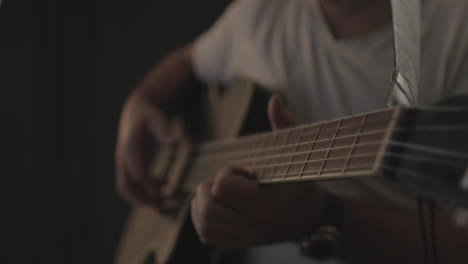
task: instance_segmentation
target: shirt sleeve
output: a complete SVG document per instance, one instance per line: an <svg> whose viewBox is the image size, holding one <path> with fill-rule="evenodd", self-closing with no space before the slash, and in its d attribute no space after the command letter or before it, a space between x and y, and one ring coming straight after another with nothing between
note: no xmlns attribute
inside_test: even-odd
<svg viewBox="0 0 468 264"><path fill-rule="evenodd" d="M227 82L229 78L232 61L232 56L237 52L234 50L239 48L239 42L242 37L242 32L249 14L249 8L251 8L253 0L238 0L231 3L225 10L219 19L213 24L211 28L196 39L194 43L193 54L193 64L195 72L200 79L209 82Z"/></svg>
<svg viewBox="0 0 468 264"><path fill-rule="evenodd" d="M277 73L277 69L282 62L282 38L284 13L283 8L288 1L278 0L236 0L226 9L224 13L208 31L195 40L193 50L193 63L195 72L200 79L209 82L228 83L236 79L249 79L268 87L273 87L281 80L282 75Z"/></svg>

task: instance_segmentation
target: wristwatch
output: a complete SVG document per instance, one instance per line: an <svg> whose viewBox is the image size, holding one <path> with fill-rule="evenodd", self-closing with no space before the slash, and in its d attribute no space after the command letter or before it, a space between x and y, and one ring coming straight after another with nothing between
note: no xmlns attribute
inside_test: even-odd
<svg viewBox="0 0 468 264"><path fill-rule="evenodd" d="M302 254L309 257L320 260L326 260L339 255L342 242L341 240L342 226L344 213L342 200L338 197L328 193L326 193L325 204L318 222L316 226L307 234L304 237L299 243L300 249Z"/></svg>

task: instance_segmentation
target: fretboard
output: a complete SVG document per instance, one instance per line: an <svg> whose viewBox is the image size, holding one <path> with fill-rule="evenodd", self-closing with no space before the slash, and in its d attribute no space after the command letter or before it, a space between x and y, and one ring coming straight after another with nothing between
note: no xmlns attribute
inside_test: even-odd
<svg viewBox="0 0 468 264"><path fill-rule="evenodd" d="M226 166L235 166L244 168L252 174L258 182L263 184L312 180L325 180L378 175L384 154L401 112L401 106L383 110L315 124L310 124L288 129L205 143L196 146L194 156L189 169L188 177L185 183L186 187L192 187L204 180L213 178L218 170Z"/></svg>

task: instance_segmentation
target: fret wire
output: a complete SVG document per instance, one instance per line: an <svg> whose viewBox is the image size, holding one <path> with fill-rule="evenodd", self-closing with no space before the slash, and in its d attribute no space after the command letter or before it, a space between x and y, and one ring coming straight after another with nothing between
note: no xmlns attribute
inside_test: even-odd
<svg viewBox="0 0 468 264"><path fill-rule="evenodd" d="M214 178L216 174L221 168L217 168L212 168L212 170L207 172L203 174L203 177L196 177L198 178L191 177L190 180L191 181L201 182L208 179ZM284 174L285 173L280 173L276 174L273 174L273 177L266 179L268 178L257 178L257 181L261 180L268 181L272 181L276 180L287 181L289 177L283 178L285 179L281 178ZM303 172L304 174L317 173L321 171L325 172L336 171L338 170L335 168L331 168L329 169L323 169L307 170ZM367 164L363 165L358 165L350 166L349 169L362 168L367 168L372 169L372 164ZM300 172L289 172L285 175L288 176L294 176L294 175L298 176L302 173ZM316 177L319 177L318 173ZM211 175L213 176L208 176ZM319 175L322 176L324 175ZM301 178L296 178L299 179Z"/></svg>
<svg viewBox="0 0 468 264"><path fill-rule="evenodd" d="M326 161L341 160L346 158L346 156L337 156L339 157L334 157L330 158L330 157L320 159L310 160L299 161L295 162L277 163L273 164L257 165L251 165L245 166L247 170L248 169L269 168L275 168L279 166L296 165L301 164L305 164L315 162ZM375 152L370 153L357 154L352 158L372 157L373 155L374 157L377 152ZM214 170L220 169L223 165L219 166L209 166L209 168L215 167ZM203 170L207 170L206 166ZM373 144L373 145L378 144L378 142Z"/></svg>
<svg viewBox="0 0 468 264"><path fill-rule="evenodd" d="M282 173L273 175L274 177L268 179L266 178L257 178L256 181L259 182L269 182L277 180L281 181L296 180L301 179L300 177L299 179L300 173L301 172L289 172L287 176L284 180L280 177L284 174ZM335 172L338 170L333 168L332 168L330 169L318 169L314 170L304 171L304 174L308 174L317 173L317 175L313 177L317 178L322 178L327 175L323 175L323 174L319 177L318 172L322 171L326 173L329 172ZM197 179L195 178L190 178L190 180L187 180L184 184L188 182L193 182L190 184L197 184L208 178L213 178L216 174L217 170L213 170L213 171L207 173L204 175L212 175L214 176L209 177L205 177ZM372 164L368 164L364 165L358 165L350 166L349 169L364 169L371 170L372 168ZM296 178L292 178L292 176L297 176Z"/></svg>
<svg viewBox="0 0 468 264"><path fill-rule="evenodd" d="M256 166L258 165L256 165L252 167L251 166L247 166L247 168L251 169L255 169L263 167L264 168L272 167L277 166L281 166L296 165L306 163L318 162L338 160L341 160L347 158L344 156L340 156L342 157L325 158L314 160L305 161L287 162L275 164L263 165ZM353 158L374 157L378 152L371 152L373 153L359 154L355 155ZM334 168L335 171L339 168Z"/></svg>
<svg viewBox="0 0 468 264"><path fill-rule="evenodd" d="M456 163L448 163L444 161L441 161L437 159L429 158L421 158L420 156L416 155L407 155L398 153L390 152L385 152L384 155L387 155L402 158L406 158L414 160L419 160L419 161L423 160L427 162L433 162L449 167L455 167L464 168L466 167L464 162ZM364 168L368 168L368 170L372 170L373 168L372 164L369 164L365 165L357 165L348 167L349 169ZM313 170L309 171L306 171L306 173L313 173L321 171L319 170ZM337 171L337 169L332 168L330 169L326 169L323 171ZM288 176L291 175L297 175L300 173L298 172L296 173L289 173ZM388 168L390 166L382 165L382 167L386 167ZM300 178L298 178L294 178L291 180L296 180ZM341 175L345 176L344 174Z"/></svg>
<svg viewBox="0 0 468 264"><path fill-rule="evenodd" d="M437 149L433 150L434 149L429 149L429 152L435 152L439 153L439 152L443 155L450 155L451 157L455 157L463 160L463 164L465 164L468 159L468 155L456 155L460 153L455 153L444 151L438 151ZM403 157L407 158L410 156L406 155L402 155L390 152L385 152L384 155L387 155L395 157ZM206 167L204 170L205 171L201 176L207 175L206 171L210 169L210 168L215 171L212 173L216 173L216 171L220 169L220 166L213 168L213 166L212 166L207 169ZM414 146L410 144L400 143L396 141L390 141L390 144L397 144L406 146L407 145ZM354 156L357 158L365 156L374 156L374 154L361 154ZM341 157L329 158L326 160L330 160L334 159L336 160L345 158L342 155ZM272 180L273 175L277 175L274 173L272 173L269 178L269 180ZM310 161L306 161L306 163L315 162L315 160L314 160ZM192 177L191 175L190 179L197 178L201 178L199 177ZM349 163L347 169L352 168L354 168L354 166L349 167ZM381 142L377 142L374 144L381 144ZM428 151L428 149L424 149L424 151ZM286 164L279 164L280 166ZM274 165L275 167L279 165ZM322 161L320 160L316 160L317 161ZM359 143L358 145L355 146L359 146ZM420 157L417 158L421 159ZM280 175L282 174L277 174Z"/></svg>
<svg viewBox="0 0 468 264"><path fill-rule="evenodd" d="M362 117L362 119L361 124L358 130L357 134L354 139L349 153L347 159L344 164L342 173L344 174L346 171L347 166L348 166L351 159L351 157L354 151L359 137L358 134L360 134L362 130L367 119L367 114Z"/></svg>
<svg viewBox="0 0 468 264"><path fill-rule="evenodd" d="M466 159L462 162L448 163L437 159L427 158L422 158L417 155L403 155L399 153L390 152L386 152L383 154L389 156L405 158L415 160L422 160L426 162L435 162L447 166L454 167L465 168L466 160L468 160L468 157L464 156L460 158ZM195 186L206 178L194 177L190 177L184 184L184 186ZM291 172L286 176L299 176L296 178L288 177L285 179L287 182L288 179L295 180L301 179L301 172ZM367 171L373 170L371 165L356 165L354 166L348 166L348 169L367 168ZM272 178L266 179L268 178L257 179L257 182L263 183L268 182L274 181L273 177L276 176L280 176L283 174L275 174ZM204 176L209 175L215 175L218 169L214 168L210 168L214 170L207 172L203 174ZM310 171L305 171L305 173L315 173L321 170L312 170ZM354 172L341 173L341 176L345 176L349 174L346 173L352 173L356 174L356 171L352 171ZM336 171L337 169L332 168L323 170L324 171ZM322 179L328 175L322 175ZM370 156L374 156L376 154L369 154ZM318 179L317 175L313 177ZM385 169L385 165L381 166ZM339 175L335 173L334 175Z"/></svg>
<svg viewBox="0 0 468 264"><path fill-rule="evenodd" d="M240 144L245 143L241 141L248 141L245 139L252 139L251 136L245 136L247 137L242 137L235 139L240 142L219 142L219 149L224 149L220 152L225 152L224 150L226 147L230 147L231 144ZM258 137L267 134L275 134L279 132L291 132L291 129L286 130L288 131L282 130L284 131L274 131L265 133L261 133L253 136ZM354 126L343 127L339 129L348 129L353 128L358 126L356 125L352 125ZM219 152L215 152L201 151L207 154L216 154ZM322 130L322 132L334 132L334 130L330 129L326 129L328 130ZM203 144L214 144L209 142L207 143L203 143L199 144L199 148L203 147ZM315 133L313 132L305 134L305 136L310 135ZM234 139L229 139L232 140Z"/></svg>
<svg viewBox="0 0 468 264"><path fill-rule="evenodd" d="M454 162L450 162L442 161L433 158L421 157L417 155L409 155L392 152L385 152L384 155L398 158L402 158L420 161L430 162L434 162L446 166L464 168L468 157L460 157L464 161ZM204 179L207 175L211 175L209 174L215 175L217 170L221 168L215 168L211 167L211 168L205 169L205 173L201 176L205 176L205 177L190 177L190 181L199 180ZM369 154L364 154L356 155L355 158L368 157L376 156L376 153L371 153ZM353 169L357 167L363 167L372 168L371 163L366 165L360 165L348 166L348 169ZM287 176L298 175L299 179L303 176L299 175L305 171L300 172L292 172L287 174ZM273 174L269 179L265 178L259 179L256 180L268 180L272 181L274 176L281 176L284 174ZM336 171L338 168L331 168L330 169L326 169L323 171ZM326 160L334 160L343 159L343 157L339 158L329 158ZM311 170L304 173L312 173L320 170ZM313 161L307 161L306 163L315 162ZM344 176L347 173L340 173ZM271 166L263 166L266 167L273 167ZM294 162L297 164L301 162ZM286 164L280 164L285 166ZM211 173L209 170L211 169Z"/></svg>
<svg viewBox="0 0 468 264"><path fill-rule="evenodd" d="M256 159L265 160L275 158L279 158L297 155L306 154L310 154L315 153L324 152L328 149L316 149L318 150L305 151L293 153L270 155L256 158ZM376 145L380 145L383 141L372 141L370 142L362 143L354 145L357 147L364 147ZM243 160L247 160L249 158L240 158L236 159L234 158L232 159L223 159L226 161L239 162L239 163L243 161ZM344 146L333 147L329 150L336 150L345 149L350 147L350 145L346 145ZM219 160L214 159L207 161L203 161L211 163L214 161L222 161L224 160Z"/></svg>
<svg viewBox="0 0 468 264"><path fill-rule="evenodd" d="M336 169L319 169L317 170L305 171L305 174L317 173L317 175L313 177L317 178L321 178L324 176L323 174L319 175L320 171L326 172L325 173L325 174L328 172L335 172L338 170ZM299 178L299 172L291 172L287 174L287 176L291 176L284 179L281 179L275 178L282 181L293 180L297 180L302 178ZM364 169L367 168L368 170L372 169L372 166L364 165L357 165L355 166L351 166L350 169L355 169L360 168ZM280 176L283 174L276 174L278 175L273 175L276 176ZM291 177L293 176L298 176L295 178ZM272 179L271 181L275 180L276 179Z"/></svg>
<svg viewBox="0 0 468 264"><path fill-rule="evenodd" d="M272 143L270 144L275 145L278 138L278 135L281 133L272 133L271 136L272 134L271 140L272 138ZM271 156L268 154L272 152L270 151L265 151L265 153L264 157L259 157L259 159L263 161L263 160L267 160ZM258 173L258 177L262 177L264 176L260 174L262 173Z"/></svg>
<svg viewBox="0 0 468 264"><path fill-rule="evenodd" d="M208 152L209 154L208 150L203 150L203 148L206 148L211 146L209 145L219 144L219 146L212 146L215 147L219 147L216 149L223 149L227 144L236 143L231 141L234 140L230 138L230 139L221 140L212 142L207 142L198 144L198 148L200 148L202 152ZM279 133L289 131L289 132L296 129L305 128L310 128L316 126L322 126L327 123L321 123L319 124L311 124L300 126L293 128L282 130L267 132L264 134L275 133ZM253 138L263 134L265 133L260 133L262 134L257 134L246 136L245 136L235 139L236 141L240 141L240 143L244 143L241 141L246 141ZM384 120L379 120L372 122L368 122L369 126L371 124L376 124L386 122L385 125L393 119L382 119ZM360 126L357 124L354 124L346 126L339 128L342 129L347 129L354 128ZM324 130L321 131L325 132L332 132L335 130L333 129L328 129ZM347 119L342 119L342 121L345 121L351 118L345 118Z"/></svg>
<svg viewBox="0 0 468 264"><path fill-rule="evenodd" d="M264 147L266 144L268 140L268 138L270 134L265 134L261 136L261 140L259 145L260 150L258 154L259 157L261 157L262 153L263 150L264 152ZM253 158L254 159L253 166L255 166L255 164L261 159ZM254 174L258 174L259 176L259 172L255 172Z"/></svg>
<svg viewBox="0 0 468 264"><path fill-rule="evenodd" d="M401 112L401 108L397 108L393 111L391 120L387 125L387 132L386 130L383 140L382 138L382 143L380 147L380 152L377 156L374 162L374 170L378 170L378 166L382 163L383 157L385 151L388 146L388 143L391 139L393 133L396 127L398 122L397 118L399 117Z"/></svg>
<svg viewBox="0 0 468 264"><path fill-rule="evenodd" d="M201 180L195 180L191 179L184 182L183 185L186 188L195 189L198 184L200 183L205 179ZM289 173L286 179L285 180L281 180L282 182L295 181L296 181L300 179L297 177L299 173ZM311 179L324 180L328 177L329 177L326 172L322 177L307 175L301 178L302 179L307 179L307 178ZM259 183L264 183L262 184L268 183L275 182L275 179L269 179L264 178L255 180ZM362 171L366 172L370 169L369 168L368 166L353 166L349 168L352 169L362 169ZM318 171L311 171L309 172L305 172L308 173L314 173ZM280 176L280 174L278 174L274 176ZM360 171L355 171L358 172Z"/></svg>
<svg viewBox="0 0 468 264"><path fill-rule="evenodd" d="M397 132L420 131L435 131L458 130L468 130L468 125L457 125L455 126L423 126L407 128L395 128L394 131ZM201 143L194 145L194 148L199 150L198 152L204 152L200 150L205 145L212 144L218 144L220 148L224 148L228 145L233 143L238 144L238 142L224 142L227 141L234 141L232 140L240 141L245 141L246 138L249 138L253 136L245 136L235 139L230 138L227 140L220 140L211 142L207 142ZM288 131L285 129L280 130L269 132L267 133L275 134ZM340 129L346 129L355 127L357 126L351 126L343 127ZM204 155L212 155L217 154L208 152ZM321 124L313 125L307 126L310 127L317 126ZM389 123L393 120L392 119L388 119ZM365 132L363 133L368 133L373 131ZM309 135L314 133L304 134ZM323 130L326 131L332 131L330 130ZM354 136L353 134L348 136ZM337 137L338 140L341 137ZM367 124L372 124L371 122ZM240 142L240 144L245 142ZM222 152L226 153L225 151ZM252 135L257 136L258 135Z"/></svg>
<svg viewBox="0 0 468 264"><path fill-rule="evenodd" d="M254 140L254 144L253 142L252 147L247 151L251 153L247 153L247 158L246 156L247 163L251 161L250 160L255 153L259 141L261 145L259 138L264 135L261 134L260 135L256 135L257 138L253 137L249 139ZM218 156L215 154L214 154L214 155Z"/></svg>
<svg viewBox="0 0 468 264"><path fill-rule="evenodd" d="M330 151L331 147L332 148L335 141L336 136L338 132L340 126L343 120L340 120L337 126L334 134L333 137L330 141L330 145L326 153L325 158L328 158ZM326 162L325 160L324 160L321 166L321 170L324 169ZM320 177L321 173L320 171L318 176Z"/></svg>
<svg viewBox="0 0 468 264"><path fill-rule="evenodd" d="M323 124L328 124L329 122L319 124L302 126L301 140L306 135L310 135L313 133L304 133L305 129L316 128L320 128L315 133L312 143L311 149L319 142L325 142L331 140L326 155L327 159L330 155L331 149L338 148L333 146L336 142L337 139L342 139L354 137L352 151L353 153L357 145L357 141L358 136L371 136L385 130L379 130L375 124L373 127L369 126L372 130L363 133L362 121L359 126L359 131L357 134L337 137L339 131L341 131L347 128L357 127L357 123L353 121L347 126L342 126L344 121L352 119L350 118L338 120L339 124L335 129L331 139L328 138L320 140L316 140L323 135L327 136L324 132L334 131L331 129L323 129ZM281 146L263 147L265 144L258 143L258 141L255 141L256 145L260 144L260 149L254 148L246 150L239 150L239 146L247 142L243 140L238 144L235 142L227 142L230 144L223 144L227 145L228 149L235 149L235 151L231 151L227 153L221 153L221 159L228 160L235 160L240 161L237 157L241 155L254 158L253 166L262 160L261 154L272 152L279 149L280 156L288 156L283 154L288 147L294 147L294 153L291 155L297 155L296 151L300 148L298 147L311 142L289 144ZM384 118L383 119L381 114L378 118L374 116L373 120L377 120L376 122L368 122L368 124L373 124L382 123L384 119L392 122L395 116L392 116L392 119ZM199 156L200 160L199 165L203 166L203 161L209 160L215 153L210 153ZM297 129L288 129L288 135L286 138L286 144L290 136L291 131L297 131ZM222 147L217 141L213 148L218 149ZM279 135L285 131L283 130L272 132L276 135ZM277 166L275 166L272 175L276 175ZM326 162L324 162L321 167L322 170L326 167ZM308 158L310 158L312 150L308 153L306 152ZM303 165L300 171L303 171L307 168ZM291 164L289 164L286 172L289 172ZM291 161L295 158L289 154ZM275 155L270 155L266 157L271 159L271 157ZM249 139L256 139L254 138L259 135L253 135L256 136ZM345 163L349 166L349 160ZM320 152L324 150L316 150ZM346 148L342 146L341 148ZM199 153L194 154L199 155Z"/></svg>
<svg viewBox="0 0 468 264"><path fill-rule="evenodd" d="M185 186L190 185L194 186L194 187L205 179L196 180L192 179L185 181L184 184ZM291 172L286 176L291 176L284 179L284 181L292 180L296 180L300 179L298 177L294 178L292 176L297 176L300 174L295 172ZM350 169L362 169L363 171L371 169L372 167L364 165L358 165L354 166L351 166ZM261 183L270 182L274 181L276 179L269 179L264 178L260 179L256 179L256 181ZM307 174L320 172L318 171L320 170L310 170L312 171L308 171L304 172ZM323 171L327 172L336 171L336 169L326 169ZM327 176L326 175L322 175L321 179L322 179ZM283 174L277 174L274 176L280 176ZM319 179L319 177L315 176L313 177ZM275 178L282 181L283 181L283 179L281 179Z"/></svg>
<svg viewBox="0 0 468 264"><path fill-rule="evenodd" d="M197 156L201 159L206 158L204 159L208 159L211 158L209 157L214 155L218 157L222 155L233 155L237 154L237 156L243 156L253 154L251 153L244 153L246 152L250 152L253 150L242 150L240 151L231 152L227 152L220 154L218 153L200 154ZM369 136L377 134L386 132L388 130L386 129L378 129L380 130L371 131L358 134L355 134L337 137L334 139L342 139L351 138L357 136ZM317 143L324 142L329 140L331 139L320 139L322 140L310 141L306 141L301 143L291 144L281 146L277 147L272 147L264 148L269 150L276 149L283 149L289 147L293 147L297 145L303 145L311 143ZM235 152L240 152L238 153Z"/></svg>
<svg viewBox="0 0 468 264"><path fill-rule="evenodd" d="M321 124L316 132L316 133L313 140L312 139L311 147L310 145L309 150L305 159L305 161L308 161L312 152L313 151L316 144L316 141L323 125L324 124ZM300 172L299 178L301 178L307 163L305 162L302 167L301 170L301 174Z"/></svg>
<svg viewBox="0 0 468 264"><path fill-rule="evenodd" d="M283 152L289 139L290 134L292 130L288 130L285 138L284 144L282 144L278 157L276 160L276 163L278 163L282 154L283 154ZM270 176L270 181L272 178L272 177L276 171L277 170L277 166L275 166L274 165L273 170Z"/></svg>
<svg viewBox="0 0 468 264"><path fill-rule="evenodd" d="M301 141L304 134L305 128L306 127L302 127L299 138L297 142L297 143L294 148L293 155L290 156L289 163L285 171L285 174L283 176L283 180L285 179L286 175L288 172L290 168L291 164L292 161L298 148L298 145Z"/></svg>
<svg viewBox="0 0 468 264"><path fill-rule="evenodd" d="M231 139L217 140L219 141L201 143L197 146L203 151L203 148L217 147L218 143L222 149L224 144L229 143L233 140ZM278 133L290 130L292 130L304 127L309 128L315 126L323 125L335 121L339 121L340 119L334 119L336 120L331 120L313 124L306 124L292 128L275 131L268 133ZM371 113L367 113L367 115L374 114L382 114L393 113L395 110L395 108L388 109L377 111ZM390 121L391 117L390 115L390 119L385 117L381 118L369 123L370 124L378 123L386 121ZM362 114L351 116L341 119L345 121L364 115ZM244 136L236 140L246 140L249 138L257 136L258 135L251 135L247 136ZM355 127L354 123L353 125L347 126L342 128L348 128ZM326 131L333 131L331 130L323 130ZM205 149L204 151L209 151Z"/></svg>

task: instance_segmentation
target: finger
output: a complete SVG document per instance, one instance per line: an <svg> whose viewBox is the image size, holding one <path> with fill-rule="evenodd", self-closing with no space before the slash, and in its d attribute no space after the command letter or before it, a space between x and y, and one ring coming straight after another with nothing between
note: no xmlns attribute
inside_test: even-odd
<svg viewBox="0 0 468 264"><path fill-rule="evenodd" d="M262 191L255 181L249 179L249 173L242 169L230 167L226 167L218 173L211 189L211 194L213 198L222 204L231 208L241 213L247 213L255 209L262 200Z"/></svg>
<svg viewBox="0 0 468 264"><path fill-rule="evenodd" d="M147 200L143 192L139 186L130 181L127 176L123 167L118 166L116 171L117 175L117 179L116 183L117 191L121 197L134 206L139 205L146 204Z"/></svg>
<svg viewBox="0 0 468 264"><path fill-rule="evenodd" d="M171 135L170 130L170 123L167 117L158 110L152 107L148 111L147 119L148 128L150 132L157 142L163 145L169 145L175 143L175 138Z"/></svg>
<svg viewBox="0 0 468 264"><path fill-rule="evenodd" d="M121 147L117 146L115 154L115 169L116 179L115 184L117 193L125 200L131 204L136 205L140 204L140 200L133 196L132 191L131 191L129 186L127 186L128 184L125 173L125 165L124 160L122 157Z"/></svg>
<svg viewBox="0 0 468 264"><path fill-rule="evenodd" d="M142 133L133 133L130 137L127 143L126 148L124 159L125 163L125 167L127 168L129 176L134 182L141 183L145 181L149 181L150 177L149 173L146 168L145 163L145 159L144 155L145 155L144 147L146 142L143 138Z"/></svg>
<svg viewBox="0 0 468 264"><path fill-rule="evenodd" d="M203 183L197 189L197 193L192 201L191 214L195 229L201 240L205 243L211 244L215 243L221 245L238 245L241 243L250 243L256 239L256 233L254 229L248 225L244 217L243 217L233 210L222 205L211 197L210 192L212 183ZM217 232L222 232L226 237L216 235Z"/></svg>
<svg viewBox="0 0 468 264"><path fill-rule="evenodd" d="M268 111L267 109L269 120L273 130L290 127L295 125L292 113L285 107L279 94L275 94L270 97L268 104Z"/></svg>
<svg viewBox="0 0 468 264"><path fill-rule="evenodd" d="M201 229L200 226L200 219L199 215L198 202L196 201L197 195L195 195L191 202L191 206L190 208L191 212L191 216L192 222L197 233L198 234Z"/></svg>
<svg viewBox="0 0 468 264"><path fill-rule="evenodd" d="M145 182L144 185L144 190L146 195L149 200L150 205L157 210L162 210L167 209L174 208L174 203L169 200L164 198L161 193L163 186L167 183L167 179L159 177L160 178L150 178L149 181Z"/></svg>
<svg viewBox="0 0 468 264"><path fill-rule="evenodd" d="M214 198L211 193L213 185L213 183L205 183L198 186L197 190L197 194L194 199L197 204L198 211L198 215L201 221L210 225L222 226L241 227L243 228L248 226L244 216L240 213L234 209L226 206Z"/></svg>

